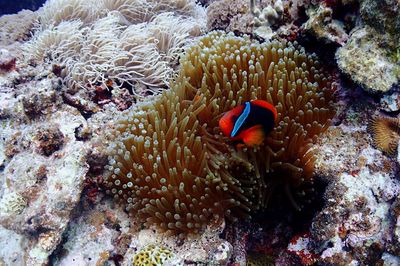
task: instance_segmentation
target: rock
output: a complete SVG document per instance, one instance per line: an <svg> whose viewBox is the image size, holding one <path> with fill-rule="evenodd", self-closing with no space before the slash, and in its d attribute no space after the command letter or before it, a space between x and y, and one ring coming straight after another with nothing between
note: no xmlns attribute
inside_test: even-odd
<svg viewBox="0 0 400 266"><path fill-rule="evenodd" d="M4 49L0 49L0 74L3 74L15 70L16 66L16 58L13 56L11 54L8 50Z"/></svg>
<svg viewBox="0 0 400 266"><path fill-rule="evenodd" d="M399 256L393 250L390 243L396 236L396 218L392 215L396 198L400 196L400 182L396 176L395 163L379 151L372 147L368 135L365 131L366 118L348 119L353 115L351 110L346 110L347 117L340 126L329 129L327 134L320 140L319 149L322 156L317 155L316 169L319 176L324 175L329 183L324 196L325 203L323 208L314 216L309 236L302 240L309 242L303 249L300 244L290 248L302 254L318 254L317 261L322 264L347 265L351 264L366 265L373 265L393 255Z"/></svg>
<svg viewBox="0 0 400 266"><path fill-rule="evenodd" d="M363 20L366 24L374 28L382 34L384 33L388 33L392 35L400 36L400 2L397 0L387 0L383 1L379 0L360 0L360 13Z"/></svg>
<svg viewBox="0 0 400 266"><path fill-rule="evenodd" d="M21 255L21 265L44 265L48 263L48 259L60 242L69 222L71 212L79 202L86 174L89 169L86 159L89 144L76 139L75 132L76 128L88 125L78 110L68 105L59 106L61 97L55 97L56 92L51 80L45 79L38 82L34 81L26 83L4 91L0 91L0 108L2 129L0 131L0 158L3 158L0 179L0 226L6 229L8 233L22 239L29 239L25 244L14 251ZM27 116L27 102L24 96L25 92L38 100L34 112L28 111L31 116ZM6 236L0 231L0 243L8 241ZM0 260L9 261L8 257L0 253Z"/></svg>
<svg viewBox="0 0 400 266"><path fill-rule="evenodd" d="M344 73L348 74L350 78L363 87L367 92L374 93L380 92L382 93L386 92L399 82L400 76L400 65L393 59L388 57L388 47L394 46L393 41L390 36L380 34L371 27L366 26L354 29L352 32L349 40L343 47L339 48L336 54L336 58L339 67Z"/></svg>
<svg viewBox="0 0 400 266"><path fill-rule="evenodd" d="M396 112L400 110L400 96L399 92L395 92L391 94L384 94L380 101L380 109L386 112Z"/></svg>
<svg viewBox="0 0 400 266"><path fill-rule="evenodd" d="M400 57L398 41L400 37L400 5L398 1L394 0L381 1L377 0L360 0L360 9L361 19L355 29L350 33L350 37L347 43L337 51L336 56L339 68L357 83L361 85L367 92L374 93L383 93L389 90L400 81Z"/></svg>
<svg viewBox="0 0 400 266"><path fill-rule="evenodd" d="M345 32L343 23L338 20L332 19L333 12L332 8L326 6L326 5L322 3L317 7L307 9L307 14L309 17L308 21L302 25L302 30L314 36L318 39L326 43L334 43L339 45L343 45L347 41L348 37L347 33Z"/></svg>

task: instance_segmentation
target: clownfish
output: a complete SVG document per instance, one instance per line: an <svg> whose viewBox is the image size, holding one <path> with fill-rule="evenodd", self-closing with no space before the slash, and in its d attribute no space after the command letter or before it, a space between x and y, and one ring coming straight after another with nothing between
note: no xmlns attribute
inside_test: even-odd
<svg viewBox="0 0 400 266"><path fill-rule="evenodd" d="M260 145L268 133L271 132L277 119L277 109L271 104L262 100L253 100L236 107L224 114L219 121L219 126L224 135L228 137L233 141L238 143L238 147L245 145L250 147Z"/></svg>

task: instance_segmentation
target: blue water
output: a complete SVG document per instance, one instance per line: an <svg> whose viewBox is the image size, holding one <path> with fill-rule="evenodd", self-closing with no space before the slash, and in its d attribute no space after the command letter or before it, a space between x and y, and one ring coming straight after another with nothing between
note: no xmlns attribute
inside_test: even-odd
<svg viewBox="0 0 400 266"><path fill-rule="evenodd" d="M23 9L28 9L33 11L36 10L43 5L46 1L47 0L0 0L0 15L11 14L17 13Z"/></svg>

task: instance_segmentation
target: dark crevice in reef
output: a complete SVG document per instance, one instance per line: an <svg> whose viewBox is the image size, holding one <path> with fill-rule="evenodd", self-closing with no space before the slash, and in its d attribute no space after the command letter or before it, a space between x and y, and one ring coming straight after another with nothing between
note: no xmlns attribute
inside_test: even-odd
<svg viewBox="0 0 400 266"><path fill-rule="evenodd" d="M324 66L325 70L332 71L333 69L337 69L337 63L335 59L335 55L336 51L341 45L334 43L326 43L322 44L316 37L309 34L300 33L297 41L300 45L304 47L307 52L317 54L322 66ZM317 43L322 45L316 45Z"/></svg>
<svg viewBox="0 0 400 266"><path fill-rule="evenodd" d="M93 111L86 107L81 104L78 99L74 99L72 95L68 93L64 92L63 94L62 92L62 98L65 104L69 105L76 108L87 121L93 114Z"/></svg>
<svg viewBox="0 0 400 266"><path fill-rule="evenodd" d="M59 264L59 258L61 258L67 255L68 253L68 252L64 247L68 239L68 233L71 228L70 229L70 225L68 225L66 229L63 233L61 237L61 241L53 252L49 257L48 260L49 261L48 265L55 265Z"/></svg>
<svg viewBox="0 0 400 266"><path fill-rule="evenodd" d="M235 223L227 222L227 226L222 234L222 238L228 240L233 246L245 243L244 245L247 251L252 250L254 255L258 254L262 256L278 256L281 252L286 250L291 240L297 236L305 235L309 230L314 216L321 211L324 205L323 195L327 186L327 182L320 178L316 178L313 187L313 191L308 192L303 198L295 198L297 204L303 205L302 210L296 210L286 195L284 191L275 191L274 195L271 197L269 206L266 210L252 214L252 218L247 220L241 219Z"/></svg>

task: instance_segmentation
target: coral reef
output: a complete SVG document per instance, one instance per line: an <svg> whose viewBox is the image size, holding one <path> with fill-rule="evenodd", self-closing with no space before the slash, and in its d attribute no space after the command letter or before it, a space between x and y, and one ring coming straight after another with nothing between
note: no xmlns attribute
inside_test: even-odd
<svg viewBox="0 0 400 266"><path fill-rule="evenodd" d="M280 0L276 0L261 10L257 8L255 4L256 0L250 0L250 8L253 15L255 16L254 21L254 27L255 25L254 33L259 36L269 41L276 33L272 30L271 26L273 26L278 20L282 19L283 14L284 10L283 2Z"/></svg>
<svg viewBox="0 0 400 266"><path fill-rule="evenodd" d="M50 0L37 12L25 11L0 18L0 265L134 265L138 253L148 248L168 250L163 265L400 265L400 185L398 171L399 162L397 117L400 107L397 85L399 78L399 4L394 0L264 0L260 1L154 0ZM280 114L274 131L257 148L237 148L219 131L218 122L223 113L244 102L258 98L274 103ZM339 67L355 84L342 76L336 92L341 99L332 106L331 77L337 70L333 54L340 45L336 55ZM373 138L373 130L391 137L386 144L392 148L386 153ZM232 31L237 35L213 32L193 43L196 37L206 32L206 19L209 29ZM357 84L370 92L392 92L371 96L364 93ZM258 39L279 39L261 44L242 33ZM309 55L294 40L319 56ZM338 113L329 127L334 110ZM119 200L106 196L106 190ZM103 149L109 145L111 156ZM116 201L129 209L119 208ZM232 220L225 225L223 217ZM194 43L185 53L181 54L184 49Z"/></svg>
<svg viewBox="0 0 400 266"><path fill-rule="evenodd" d="M386 117L381 116L372 118L368 125L368 129L372 136L373 143L375 147L386 153L391 156L397 155L398 143L400 139L400 122L398 118Z"/></svg>
<svg viewBox="0 0 400 266"><path fill-rule="evenodd" d="M355 260L362 264L376 264L381 258L382 254L388 247L383 244L387 236L393 233L392 222L388 218L391 202L400 192L399 182L393 175L394 166L377 151L367 144L356 152L358 157L347 157L349 165L354 169L341 173L336 171L337 177L329 186L325 194L326 204L324 208L314 219L310 238L313 243L307 246L311 247L312 251L321 255L319 261L327 263L349 263ZM345 143L360 142L355 134L365 134L361 130L350 132L344 132ZM323 163L326 167L332 167L325 164L332 162L328 160Z"/></svg>
<svg viewBox="0 0 400 266"><path fill-rule="evenodd" d="M37 152L41 154L46 156L50 156L53 153L58 150L62 147L64 141L64 137L61 131L57 128L52 127L54 128L48 127L50 128L40 128L36 133L33 139L34 142L36 142L36 146Z"/></svg>
<svg viewBox="0 0 400 266"><path fill-rule="evenodd" d="M331 83L320 68L315 55L307 55L302 48L294 44L274 42L260 44L246 37L242 38L217 32L213 32L202 38L197 45L192 46L181 61L181 70L171 90L162 94L159 98L138 104L115 123L111 136L109 164L106 168L109 173L106 179L107 191L132 213L140 216L146 227L154 225L163 230L184 234L201 232L211 220L219 220L225 216L232 218L265 207L272 192L278 187L283 187L294 205L299 208L292 198L292 189L305 194L301 187L312 182L315 157L311 148L313 140L328 127L333 114ZM219 133L218 120L222 114L238 104L253 99L264 99L275 105L279 113L276 127L262 145L253 149L235 150L229 141Z"/></svg>
<svg viewBox="0 0 400 266"><path fill-rule="evenodd" d="M399 92L395 92L397 91L394 92L390 94L385 94L380 100L380 109L384 111L389 113L394 112L396 112L400 110L400 97Z"/></svg>
<svg viewBox="0 0 400 266"><path fill-rule="evenodd" d="M15 70L16 66L16 59L9 51L5 49L1 49L0 52L0 74L4 74L11 71Z"/></svg>
<svg viewBox="0 0 400 266"><path fill-rule="evenodd" d="M232 247L227 241L218 237L224 227L219 226L216 231L208 229L199 237L188 239L184 242L178 241L177 236L167 236L164 234L160 235L155 233L151 230L143 230L133 237L125 254L125 258L122 263L125 265L134 265L138 254L143 254L143 251L150 247L151 251L157 251L164 250L168 253L160 255L168 255L169 258L159 265L169 266L192 265L227 265L230 258Z"/></svg>
<svg viewBox="0 0 400 266"><path fill-rule="evenodd" d="M392 249L392 240L395 232L393 227L396 217L390 214L393 205L400 192L400 183L397 176L397 166L394 162L372 146L369 135L365 130L370 116L374 111L369 100L366 98L348 106L343 112L344 116L340 125L329 129L318 141L316 168L316 174L329 182L323 198L324 202L323 208L314 215L312 224L308 227L309 232L298 239L290 247L296 257L303 260L309 256L314 263L331 264L359 264L372 265L378 263L388 263L399 255ZM348 99L349 103L354 100ZM301 243L308 243L302 246Z"/></svg>
<svg viewBox="0 0 400 266"><path fill-rule="evenodd" d="M360 10L361 18L360 25L353 29L347 43L337 51L336 56L339 68L367 91L373 93L379 93L386 92L399 82L400 78L400 69L398 55L398 42L400 29L399 14L400 10L398 1L360 0Z"/></svg>
<svg viewBox="0 0 400 266"><path fill-rule="evenodd" d="M64 235L64 241L59 246L51 258L50 263L54 265L64 265L79 264L77 265L97 264L101 265L106 264L134 265L136 255L147 247L151 246L158 250L162 247L166 250L169 250L172 256L163 265L174 266L192 264L219 265L226 265L229 259L231 247L227 241L221 239L219 235L223 229L223 224L215 230L207 230L201 237L192 239L187 239L184 243L175 236L169 236L157 234L151 230L143 230L137 231L138 225L131 220L123 210L116 208L112 202L100 192L95 205L89 200L90 196L86 193L83 197L82 203L71 215L70 223Z"/></svg>

